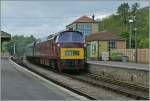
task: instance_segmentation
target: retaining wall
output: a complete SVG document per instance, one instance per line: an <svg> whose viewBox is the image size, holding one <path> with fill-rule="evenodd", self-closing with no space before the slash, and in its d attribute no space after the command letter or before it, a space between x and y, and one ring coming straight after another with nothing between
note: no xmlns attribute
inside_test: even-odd
<svg viewBox="0 0 150 101"><path fill-rule="evenodd" d="M93 64L87 63L86 65L88 69L89 72L95 74L102 75L100 76L108 77L115 80L119 80L135 84L146 87L149 87L149 71L147 70L142 70L125 68L110 66L105 65Z"/></svg>

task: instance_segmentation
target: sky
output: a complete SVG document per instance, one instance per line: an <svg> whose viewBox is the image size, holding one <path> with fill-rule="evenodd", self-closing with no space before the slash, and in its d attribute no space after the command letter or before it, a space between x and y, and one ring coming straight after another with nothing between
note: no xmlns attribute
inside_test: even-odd
<svg viewBox="0 0 150 101"><path fill-rule="evenodd" d="M130 7L135 2L139 3L139 4L141 8L147 6L149 4L148 0L131 0L133 1L125 0L124 1L118 0L90 0L79 0L73 1L65 0L61 0L53 1L55 0L48 1L44 1L40 0L42 1L1 1L1 30L2 30L11 34L12 36L17 35L21 35L28 36L32 35L37 38L40 38L45 37L51 34L64 30L68 24L69 24L78 18L84 15L86 15L90 17L94 14L95 15L95 19L101 19L110 15L116 13L118 6L122 3L129 3Z"/></svg>

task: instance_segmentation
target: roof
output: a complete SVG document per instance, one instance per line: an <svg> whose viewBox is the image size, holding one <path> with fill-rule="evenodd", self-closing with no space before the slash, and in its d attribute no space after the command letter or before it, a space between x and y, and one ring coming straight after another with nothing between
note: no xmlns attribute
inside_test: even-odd
<svg viewBox="0 0 150 101"><path fill-rule="evenodd" d="M3 31L1 31L1 37L10 37L10 34L7 33Z"/></svg>
<svg viewBox="0 0 150 101"><path fill-rule="evenodd" d="M66 26L68 26L74 23L97 23L97 21L96 21L91 18L84 15L85 16L83 16L79 18L70 24Z"/></svg>
<svg viewBox="0 0 150 101"><path fill-rule="evenodd" d="M120 36L115 33L107 32L100 32L96 33L92 33L91 35L87 36L85 40L87 41L85 42L95 41L97 41L100 40L98 41L103 40L101 41L105 40L108 41L109 40L113 40L118 41L116 40L120 41L124 41L124 39L120 37Z"/></svg>
<svg viewBox="0 0 150 101"><path fill-rule="evenodd" d="M84 16L81 17L74 21L74 23L85 22L97 22L91 18L84 15Z"/></svg>
<svg viewBox="0 0 150 101"><path fill-rule="evenodd" d="M11 37L11 35L3 31L1 31L0 35L1 33L1 40L4 41L9 41Z"/></svg>

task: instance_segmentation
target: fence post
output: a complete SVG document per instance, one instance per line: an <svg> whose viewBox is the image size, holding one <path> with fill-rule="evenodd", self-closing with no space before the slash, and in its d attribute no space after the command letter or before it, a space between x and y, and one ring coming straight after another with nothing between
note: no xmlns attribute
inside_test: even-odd
<svg viewBox="0 0 150 101"><path fill-rule="evenodd" d="M138 61L138 49L136 48L135 60L136 64Z"/></svg>

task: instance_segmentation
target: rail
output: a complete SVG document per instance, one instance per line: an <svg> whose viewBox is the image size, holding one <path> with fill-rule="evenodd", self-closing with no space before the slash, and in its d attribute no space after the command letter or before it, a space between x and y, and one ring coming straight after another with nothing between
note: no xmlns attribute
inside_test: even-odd
<svg viewBox="0 0 150 101"><path fill-rule="evenodd" d="M65 73L59 73L59 75L64 75L76 80L77 80L88 83L88 84L92 84L92 85L106 89L126 96L129 97L133 98L137 100L149 100L148 94L149 92L148 93L149 88L141 87L143 86L138 86L134 84L130 84L126 82L124 82L117 80L113 80L109 78L104 77L106 78L100 76L100 75L91 74L89 73L85 73L78 75L73 75ZM81 93L83 92L76 91L76 90L66 86L66 85L61 84L57 81L50 78L49 78L43 74L40 73L36 71L29 67L28 67L21 61L14 60L15 62L33 72L34 72L39 75L59 85L63 86L63 87L68 89L72 91L88 98L91 100L96 100L96 99L86 94ZM51 70L52 71L56 73L58 73L57 71ZM48 68L43 68L46 69ZM49 68L48 70L50 70ZM130 89L127 89L128 88Z"/></svg>

